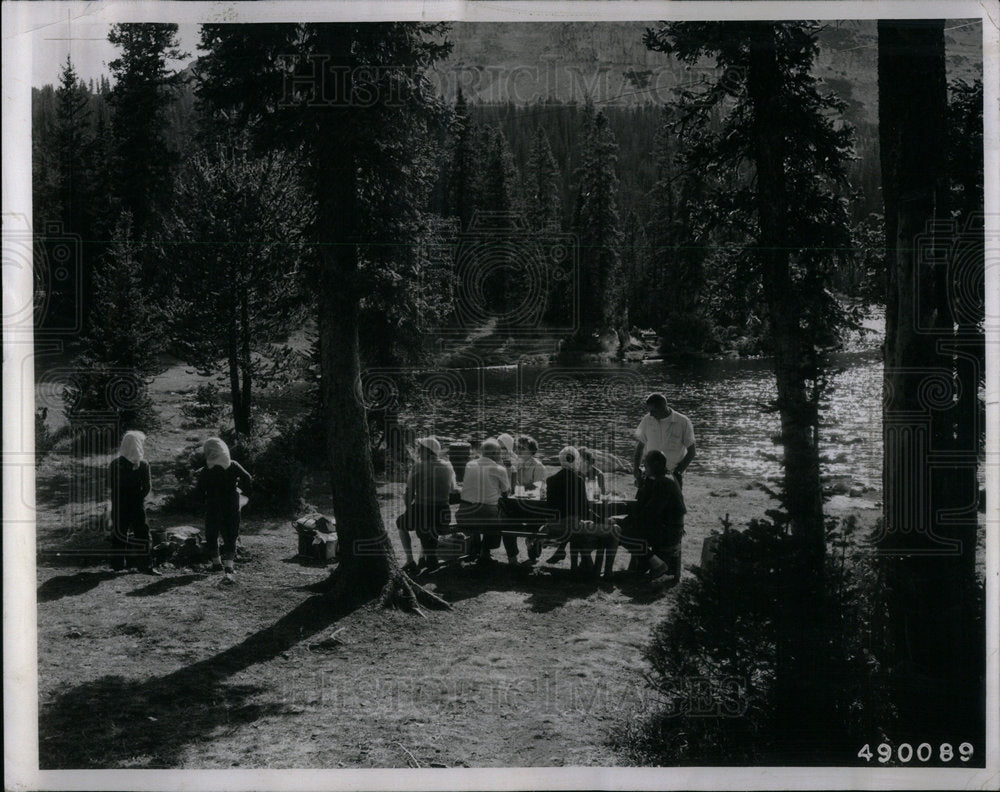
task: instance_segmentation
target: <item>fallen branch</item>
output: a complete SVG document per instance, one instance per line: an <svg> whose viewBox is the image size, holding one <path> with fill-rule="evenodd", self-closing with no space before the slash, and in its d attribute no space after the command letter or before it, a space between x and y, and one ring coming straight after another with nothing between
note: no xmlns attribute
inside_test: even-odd
<svg viewBox="0 0 1000 792"><path fill-rule="evenodd" d="M397 741L395 744L399 746L407 755L413 762L415 767L419 769L421 766L417 759L413 755L407 748Z"/></svg>

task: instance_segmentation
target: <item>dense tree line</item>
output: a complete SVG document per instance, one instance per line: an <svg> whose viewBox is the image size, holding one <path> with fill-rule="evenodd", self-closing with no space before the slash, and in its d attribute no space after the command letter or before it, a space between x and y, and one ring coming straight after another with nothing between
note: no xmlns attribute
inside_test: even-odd
<svg viewBox="0 0 1000 792"><path fill-rule="evenodd" d="M575 234L580 225L581 176L591 174L596 161L616 182L614 238L629 251L599 265L615 271L599 275L613 285L603 306L579 306L587 324L578 340L585 346L596 342L595 330L623 330L636 324L662 333L667 355L732 351L744 354L764 351L759 312L742 289L728 288L725 257L711 252L726 241L699 236L700 218L689 210L710 185L706 174L682 171L675 162L682 144L661 105L588 107L545 101L530 105L470 105L460 93L454 105L446 108L426 152L425 164L430 170L426 196L428 213L455 222L443 244L454 244L454 233L466 231L476 211L523 214L531 229ZM70 70L58 90L47 87L34 92L36 228L44 227L41 214L84 238L83 279L89 294L92 270L122 208L131 211L133 232L141 235L167 210L172 186L187 158L176 154L201 145L208 145L219 124L198 110L198 96L248 86L238 81L212 88L195 78L197 68L167 75L165 57L176 54L176 45L159 30L140 35L117 34L124 54L115 63L122 76L87 87ZM841 257L834 288L848 297L879 301L881 275L874 262L881 239L871 229L878 182L872 131L858 130L856 149L863 156L847 164L855 235ZM389 321L386 307L411 305L389 280L375 283L362 341L364 354L383 364L422 354L415 314ZM129 46L160 51L159 65L124 78ZM588 143L588 113L601 115L602 135L615 145L593 159ZM569 307L565 284L552 283L546 320L554 324ZM591 282L592 227L588 222L580 239L582 281ZM502 313L502 306L518 298L505 292L511 284L502 282L487 290ZM421 305L421 314L435 314L434 327L447 322L447 305ZM134 98L142 85L150 86L156 103ZM133 121L114 130L115 111ZM663 300L667 288L681 299ZM697 284L712 284L700 295ZM717 112L708 123L720 124Z"/></svg>

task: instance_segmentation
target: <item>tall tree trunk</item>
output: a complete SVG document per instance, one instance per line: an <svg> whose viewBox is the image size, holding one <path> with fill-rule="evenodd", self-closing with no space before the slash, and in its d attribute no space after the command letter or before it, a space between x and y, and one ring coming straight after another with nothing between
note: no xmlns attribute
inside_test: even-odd
<svg viewBox="0 0 1000 792"><path fill-rule="evenodd" d="M251 417L252 385L251 333L248 302L249 298L246 287L241 290L240 298L241 302L242 358L242 383L241 406L241 420L249 432L252 425Z"/></svg>
<svg viewBox="0 0 1000 792"><path fill-rule="evenodd" d="M782 112L782 77L777 59L773 24L761 23L758 36L752 41L747 87L754 108L753 125L757 212L759 223L759 255L764 264L763 279L774 350L774 362L781 426L785 503L793 533L799 537L817 576L821 576L825 548L818 448L815 442L816 406L808 391L807 372L810 358L800 325L803 310L791 276L788 248L788 199L784 173L786 156L784 141L775 138L769 119Z"/></svg>
<svg viewBox="0 0 1000 792"><path fill-rule="evenodd" d="M931 739L959 739L969 715L982 708L976 692L973 623L970 593L976 546L976 521L950 519L945 510L956 508L955 451L954 360L947 349L954 334L953 319L947 303L946 268L938 264L941 246L954 242L954 231L948 227L947 139L945 125L947 98L943 20L878 22L880 136L888 254L884 395L883 531L879 539L880 551L885 554L897 704L909 730L920 728Z"/></svg>
<svg viewBox="0 0 1000 792"><path fill-rule="evenodd" d="M237 308L238 300L237 287L235 278L230 278L230 312L229 335L227 346L232 408L235 432L241 435L247 434L248 429L243 418L243 404L240 385L239 366L239 338Z"/></svg>
<svg viewBox="0 0 1000 792"><path fill-rule="evenodd" d="M822 633L821 600L825 544L818 452L815 441L816 411L808 392L806 377L808 353L800 326L801 307L791 275L788 248L788 197L785 179L785 141L776 137L769 120L781 112L783 85L773 24L760 22L751 44L746 86L753 108L752 131L754 146L759 256L763 263L763 284L770 322L783 453L784 499L797 551L782 572L786 603L778 633L776 684L776 719L784 754L794 753L802 746L815 745L823 726L825 707L821 699L823 686L817 686L811 677L821 672Z"/></svg>
<svg viewBox="0 0 1000 792"><path fill-rule="evenodd" d="M363 112L348 102L341 108L312 110L322 114L313 141L313 181L316 193L320 257L318 317L321 398L326 427L334 514L337 522L339 565L326 583L331 596L360 603L379 595L382 605L398 604L416 611L419 603L440 608L451 607L443 600L411 582L399 566L380 513L360 377L359 336L360 267L355 219L358 215L357 196L357 159L346 114ZM330 73L342 82L343 97L351 97L350 25L322 25L324 53L332 53L329 63Z"/></svg>

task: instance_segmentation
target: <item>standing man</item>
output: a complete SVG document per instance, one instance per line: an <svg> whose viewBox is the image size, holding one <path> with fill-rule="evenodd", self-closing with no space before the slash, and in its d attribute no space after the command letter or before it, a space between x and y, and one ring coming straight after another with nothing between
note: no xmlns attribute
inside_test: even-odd
<svg viewBox="0 0 1000 792"><path fill-rule="evenodd" d="M695 441L692 423L689 418L668 406L665 396L660 393L652 393L645 402L649 412L642 419L635 432L637 443L634 456L633 469L637 488L642 480L641 464L646 454L654 450L661 451L666 459L668 471L672 473L677 482L678 486L682 487L682 473L695 457Z"/></svg>

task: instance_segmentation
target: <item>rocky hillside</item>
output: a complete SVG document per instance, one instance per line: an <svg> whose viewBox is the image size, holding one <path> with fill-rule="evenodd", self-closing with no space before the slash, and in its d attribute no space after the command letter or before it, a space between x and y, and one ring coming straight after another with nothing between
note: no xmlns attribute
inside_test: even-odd
<svg viewBox="0 0 1000 792"><path fill-rule="evenodd" d="M459 87L474 102L528 104L541 100L581 101L590 93L599 104L637 104L669 100L675 86L694 83L716 72L712 60L690 68L661 53L649 52L642 44L642 32L652 23L536 22L528 23L456 23L449 37L455 44L451 57L437 68L436 80L445 97L453 99ZM878 50L875 21L829 21L821 34L816 74L848 103L848 118L856 123L874 123L877 110L876 58ZM981 25L978 21L948 20L946 36L950 78L971 79L982 75Z"/></svg>

